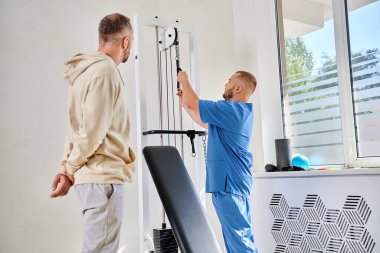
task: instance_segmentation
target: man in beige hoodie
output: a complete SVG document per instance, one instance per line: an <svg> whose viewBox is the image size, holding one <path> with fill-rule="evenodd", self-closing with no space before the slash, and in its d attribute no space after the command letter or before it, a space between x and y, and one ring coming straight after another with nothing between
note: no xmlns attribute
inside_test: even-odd
<svg viewBox="0 0 380 253"><path fill-rule="evenodd" d="M75 56L66 63L69 69L64 75L70 84L68 95L69 130L62 164L63 170L55 176L52 188L52 198L66 195L72 185L74 185L82 207L83 219L83 239L82 252L91 253L100 252L117 253L123 209L124 191L123 182L132 180L135 168L134 155L129 146L130 124L127 107L127 98L126 89L117 66L121 63L126 62L130 54L133 40L133 30L129 18L116 13L104 17L99 24L99 45L98 52L93 54L79 54Z"/></svg>

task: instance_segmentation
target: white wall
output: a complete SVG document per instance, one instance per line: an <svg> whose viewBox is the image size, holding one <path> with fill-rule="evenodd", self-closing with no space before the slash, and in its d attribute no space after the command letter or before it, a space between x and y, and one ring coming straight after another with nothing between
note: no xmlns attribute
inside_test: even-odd
<svg viewBox="0 0 380 253"><path fill-rule="evenodd" d="M283 138L280 85L276 28L275 1L267 1L233 0L234 12L235 46L237 66L243 68L250 70L256 75L258 83L257 89L252 97L252 101L255 109L255 116L251 147L255 158L254 171L264 171L264 166L269 163L276 164L274 140L278 138Z"/></svg>
<svg viewBox="0 0 380 253"><path fill-rule="evenodd" d="M182 22L194 25L199 31L200 78L203 97L213 99L219 99L223 90L223 85L235 69L235 61L233 31L232 4L231 0L210 0L206 1L166 0L135 0L123 1L109 0L77 1L37 0L33 1L7 0L0 2L0 30L2 35L0 41L0 75L1 79L0 122L1 155L0 164L0 201L1 205L0 226L0 252L15 253L27 252L56 253L79 252L81 241L81 223L80 210L73 190L66 198L49 199L50 190L53 177L60 168L60 161L66 129L66 99L67 83L62 79L62 74L65 70L64 61L78 52L91 52L97 50L97 24L104 15L114 12L119 12L131 17L135 14L156 15L165 19L178 19ZM126 185L125 216L121 245L125 245L125 252L139 252L138 243L138 203L136 183ZM133 60L120 67L130 91L130 107L135 106L133 80ZM213 209L209 206L212 224L218 229ZM136 117L131 109L132 120ZM137 141L133 137L132 146Z"/></svg>

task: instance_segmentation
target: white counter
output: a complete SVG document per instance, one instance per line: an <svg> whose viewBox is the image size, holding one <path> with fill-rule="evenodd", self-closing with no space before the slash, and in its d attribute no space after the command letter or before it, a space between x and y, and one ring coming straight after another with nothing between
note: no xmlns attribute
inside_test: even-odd
<svg viewBox="0 0 380 253"><path fill-rule="evenodd" d="M358 169L351 169L329 170L318 170L296 171L292 171L270 172L257 172L253 173L254 178L275 178L282 177L280 178L291 177L309 177L332 176L339 176L366 175L380 175L380 168L362 168Z"/></svg>

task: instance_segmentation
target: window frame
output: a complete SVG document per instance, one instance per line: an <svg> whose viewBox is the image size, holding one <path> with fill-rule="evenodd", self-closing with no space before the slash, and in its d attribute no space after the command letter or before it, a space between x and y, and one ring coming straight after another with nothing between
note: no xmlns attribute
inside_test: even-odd
<svg viewBox="0 0 380 253"><path fill-rule="evenodd" d="M344 167L380 167L380 156L374 157L358 157L355 126L354 106L353 95L353 83L351 69L351 53L350 48L349 33L347 0L331 0L332 4L334 31L336 58L338 77L338 86L341 116L341 120L344 154ZM279 75L280 77L281 103L281 108L283 119L285 123L284 114L285 106L283 102L285 89L282 84L286 81L285 46L282 7L282 0L275 0L275 6L276 26L278 45ZM286 132L285 124L283 124L283 135L287 137Z"/></svg>

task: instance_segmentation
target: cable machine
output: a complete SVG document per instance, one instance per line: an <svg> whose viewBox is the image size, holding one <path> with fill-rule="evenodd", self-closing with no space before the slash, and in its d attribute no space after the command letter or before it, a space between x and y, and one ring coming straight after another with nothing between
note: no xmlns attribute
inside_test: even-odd
<svg viewBox="0 0 380 253"><path fill-rule="evenodd" d="M139 151L146 145L171 145L178 149L184 162L195 158L194 182L200 195L204 194L203 185L201 189L200 182L204 183L205 173L205 159L200 159L206 152L206 131L200 131L188 126L184 126L182 108L179 104L176 93L180 86L176 79L177 74L180 70L180 45L179 41L180 33L188 34L189 40L189 52L190 66L185 69L190 69L190 79L193 84L199 84L196 65L196 45L194 37L194 32L176 22L170 22L161 20L156 17L154 19L135 16L134 20L135 40L135 65L137 117L137 134L141 136L137 141L137 147ZM147 179L151 175L146 175L146 168L142 168L142 160L140 154L137 158L138 167L139 205L142 216L139 220L140 228L144 236L140 236L140 249L144 248L142 238L149 238L150 225L149 214L149 183ZM158 229L153 229L153 239L157 252L175 252L176 244L172 230L167 228L165 210L162 209L162 226ZM146 68L152 70L152 58L148 59L144 47L148 40L144 31L146 27L153 28L155 44L155 54L157 66L156 71L156 86L150 80L152 72L146 73ZM191 147L191 158L185 160L187 145ZM196 154L198 149L203 151L201 155ZM157 119L156 123L152 125L152 118ZM200 137L201 141L195 142L196 137ZM195 86L194 89L199 92L199 87ZM150 35L150 43L154 37ZM189 143L185 142L188 137Z"/></svg>
<svg viewBox="0 0 380 253"><path fill-rule="evenodd" d="M194 139L196 135L201 136L206 136L207 131L183 130L182 107L178 104L179 118L179 130L176 129L176 115L174 105L174 83L172 57L172 48L175 47L175 55L176 71L177 75L181 68L180 69L179 47L179 40L178 31L176 27L167 28L159 35L159 28L157 25L155 28L156 33L157 57L157 71L158 75L159 113L160 111L159 121L160 129L154 130L144 131L142 135L159 134L160 136L162 146L163 144L163 134L167 135L168 140L167 144L171 146L169 135L177 134L181 136L180 145L181 156L184 161L183 135L186 134L190 139L192 150L192 156L195 157L196 155L194 144ZM166 96L167 126L166 130L163 129L163 106L162 101L163 97L162 66L161 67L162 52L165 56L165 64ZM169 101L169 88L170 88L172 103L172 112L168 111L170 110ZM170 65L170 76L168 76L168 60ZM174 145L177 149L177 138L174 138ZM181 88L178 81L176 88L177 90ZM173 122L172 128L170 120L174 121ZM172 113L171 117L168 116ZM170 84L168 83L170 78ZM168 53L169 55L169 61L168 58Z"/></svg>

